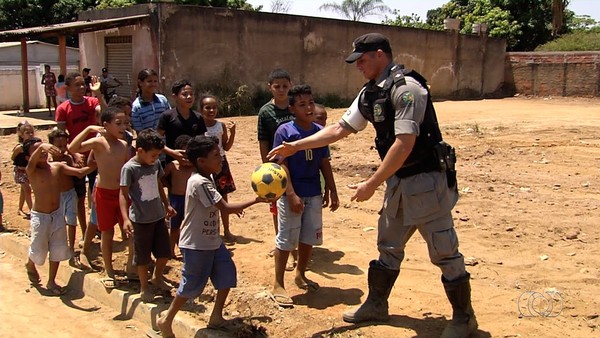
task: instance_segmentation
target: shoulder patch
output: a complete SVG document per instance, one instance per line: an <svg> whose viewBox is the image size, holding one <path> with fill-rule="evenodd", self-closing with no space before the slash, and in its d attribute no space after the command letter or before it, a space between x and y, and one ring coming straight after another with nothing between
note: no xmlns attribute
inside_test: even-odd
<svg viewBox="0 0 600 338"><path fill-rule="evenodd" d="M410 92L404 92L402 96L402 100L408 105L412 104L414 101L414 97L412 93Z"/></svg>

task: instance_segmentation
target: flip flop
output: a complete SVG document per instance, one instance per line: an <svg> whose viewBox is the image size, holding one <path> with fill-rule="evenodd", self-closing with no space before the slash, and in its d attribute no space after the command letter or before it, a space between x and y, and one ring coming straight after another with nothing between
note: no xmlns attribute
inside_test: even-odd
<svg viewBox="0 0 600 338"><path fill-rule="evenodd" d="M291 264L289 260L288 261L286 264L285 271L293 271L296 267L297 263L296 261L292 261Z"/></svg>
<svg viewBox="0 0 600 338"><path fill-rule="evenodd" d="M55 285L47 289L48 293L49 291L49 296L51 296L55 297L63 295L67 293L67 288L58 286L59 285Z"/></svg>
<svg viewBox="0 0 600 338"><path fill-rule="evenodd" d="M163 336L162 335L160 331L149 330L145 332L146 336L150 338L175 338L175 335Z"/></svg>
<svg viewBox="0 0 600 338"><path fill-rule="evenodd" d="M116 280L114 278L106 277L107 278L103 278L100 280L103 285L106 289L112 289L116 288L117 284Z"/></svg>
<svg viewBox="0 0 600 338"><path fill-rule="evenodd" d="M225 321L219 324L209 324L207 325L207 329L223 331L224 332L232 332L235 330L236 326L235 322L231 320L225 320Z"/></svg>
<svg viewBox="0 0 600 338"><path fill-rule="evenodd" d="M284 294L277 294L269 293L270 298L279 306L285 308L292 308L294 305L293 300L288 296Z"/></svg>
<svg viewBox="0 0 600 338"><path fill-rule="evenodd" d="M37 270L31 271L25 266L27 273L28 278L31 283L37 285L41 282L41 279Z"/></svg>
<svg viewBox="0 0 600 338"><path fill-rule="evenodd" d="M307 284L301 285L297 285L300 289L312 292L314 292L320 289L320 285L318 283L311 281L307 282L305 283Z"/></svg>

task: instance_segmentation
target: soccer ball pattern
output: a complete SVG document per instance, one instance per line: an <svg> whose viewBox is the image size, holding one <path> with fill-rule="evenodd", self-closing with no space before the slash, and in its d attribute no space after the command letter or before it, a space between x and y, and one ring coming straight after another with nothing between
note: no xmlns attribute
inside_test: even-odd
<svg viewBox="0 0 600 338"><path fill-rule="evenodd" d="M261 165L257 166L251 176L251 184L254 191L259 197L269 199L277 199L285 192L287 185L287 176L285 170L279 165L275 163L264 163Z"/></svg>

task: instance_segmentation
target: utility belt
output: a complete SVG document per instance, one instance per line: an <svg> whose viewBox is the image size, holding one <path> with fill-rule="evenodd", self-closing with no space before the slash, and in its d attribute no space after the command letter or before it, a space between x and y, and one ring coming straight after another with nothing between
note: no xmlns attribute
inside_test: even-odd
<svg viewBox="0 0 600 338"><path fill-rule="evenodd" d="M456 164L455 148L444 141L440 141L433 146L430 151L426 151L426 152L417 157L418 161L406 164L398 170L395 174L398 178L404 178L422 173L437 171L445 171L447 178L448 188L456 187L457 179L455 166Z"/></svg>

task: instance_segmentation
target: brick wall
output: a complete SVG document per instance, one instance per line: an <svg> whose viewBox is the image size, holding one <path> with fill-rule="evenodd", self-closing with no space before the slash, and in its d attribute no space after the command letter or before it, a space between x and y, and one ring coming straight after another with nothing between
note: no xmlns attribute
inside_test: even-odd
<svg viewBox="0 0 600 338"><path fill-rule="evenodd" d="M521 94L539 96L567 96L600 97L600 52L513 52L506 54L505 69L505 88L508 94Z"/></svg>

